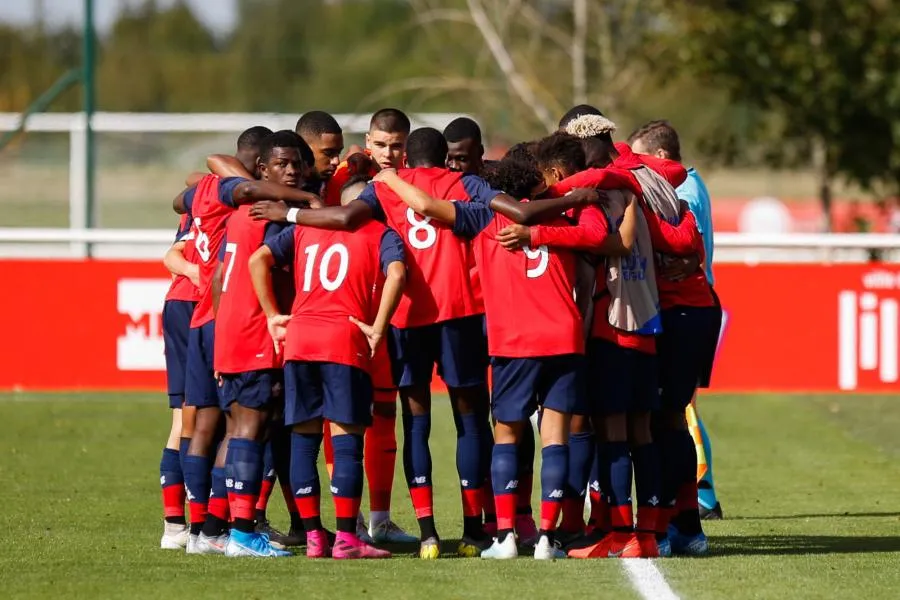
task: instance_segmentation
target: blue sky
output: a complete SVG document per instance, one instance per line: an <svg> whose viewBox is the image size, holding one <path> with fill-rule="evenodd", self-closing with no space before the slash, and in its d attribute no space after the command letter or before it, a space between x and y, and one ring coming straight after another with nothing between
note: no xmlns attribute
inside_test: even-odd
<svg viewBox="0 0 900 600"><path fill-rule="evenodd" d="M0 21L22 25L32 24L37 20L38 6L43 5L47 23L53 28L68 24L80 25L83 13L83 0L0 0ZM234 26L236 15L236 0L185 0L199 19L216 32L228 31ZM106 32L110 27L119 11L130 4L136 4L140 0L94 0L95 24L99 31ZM175 0L156 0L161 5L171 5Z"/></svg>

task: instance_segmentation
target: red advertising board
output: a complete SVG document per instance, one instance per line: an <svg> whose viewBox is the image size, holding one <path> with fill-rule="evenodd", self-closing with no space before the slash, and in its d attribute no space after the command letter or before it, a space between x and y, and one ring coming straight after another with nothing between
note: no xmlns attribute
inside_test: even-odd
<svg viewBox="0 0 900 600"><path fill-rule="evenodd" d="M717 288L726 314L713 381L714 390L733 392L755 391L900 392L898 348L898 306L900 302L900 266L856 265L721 265L716 268ZM160 263L135 261L27 261L0 261L0 277L8 284L0 304L0 327L3 333L0 390L164 390L165 380L161 315L163 300L169 281Z"/></svg>

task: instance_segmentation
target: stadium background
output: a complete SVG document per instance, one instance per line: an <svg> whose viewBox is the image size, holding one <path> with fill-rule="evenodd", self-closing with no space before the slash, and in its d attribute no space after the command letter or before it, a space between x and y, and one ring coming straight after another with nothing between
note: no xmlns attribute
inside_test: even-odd
<svg viewBox="0 0 900 600"><path fill-rule="evenodd" d="M615 564L487 565L449 560L436 569L407 560L385 570L353 565L350 577L337 576L324 565L266 565L241 578L229 566L206 562L197 582L185 578L183 560L154 551L159 518L154 465L166 426L160 311L167 280L159 244L95 244L93 255L119 258L84 259L85 244L67 241L89 222L104 231L175 230L169 204L188 171L202 168L204 155L229 150L240 127L256 124L246 113L278 113L291 120L308 108L363 114L389 104L417 113L467 113L483 124L492 157L513 142L545 134L547 118L584 99L599 106L619 124L619 138L650 118L669 118L682 135L685 162L696 165L711 189L718 246L715 277L726 315L712 390L699 404L713 438L718 486L727 520L708 525L713 551L709 560L668 560L660 567L672 589L682 598L890 597L900 583L900 506L897 495L900 264L897 237L847 237L844 232L896 232L898 171L900 12L884 1L686 3L664 0L450 0L297 2L289 0L96 1L96 109L113 113L147 113L198 121L198 112L237 115L237 125L192 131L141 131L140 127L97 132L93 215L87 215L78 116L47 132L34 124L81 110L84 92L77 82L52 99L19 135L4 137L0 154L0 256L2 353L0 419L9 428L0 443L0 505L7 506L0 562L8 597L85 596L169 596L188 582L206 584L196 597L214 596L221 581L238 593L267 596L299 583L310 597L356 597L366 590L396 598L586 594L628 597L640 592ZM8 0L0 10L0 129L10 133L22 123L19 115L70 69L82 69L82 2L59 0ZM440 527L453 532L459 518L452 465L435 461ZM453 433L442 405L434 432L436 456L452 455ZM395 504L400 523L413 523L399 476ZM49 230L65 242L52 244L21 241ZM487 42L500 41L514 69L505 68ZM475 26L478 10L492 27Z"/></svg>

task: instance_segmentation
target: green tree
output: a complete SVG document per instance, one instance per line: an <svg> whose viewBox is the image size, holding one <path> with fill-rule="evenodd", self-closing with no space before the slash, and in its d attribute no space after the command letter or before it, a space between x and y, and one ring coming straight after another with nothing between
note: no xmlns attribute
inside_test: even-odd
<svg viewBox="0 0 900 600"><path fill-rule="evenodd" d="M766 112L770 129L765 141L769 160L778 166L813 165L818 173L820 199L829 218L833 183L838 176L871 190L897 192L900 188L900 49L900 14L890 0L700 0L690 3L669 0L672 39L678 42L677 62L695 76L710 78L725 85L733 99Z"/></svg>

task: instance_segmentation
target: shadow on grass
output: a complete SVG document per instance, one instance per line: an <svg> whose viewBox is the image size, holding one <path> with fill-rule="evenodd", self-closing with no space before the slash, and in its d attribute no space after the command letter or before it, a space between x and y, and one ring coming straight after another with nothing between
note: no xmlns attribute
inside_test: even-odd
<svg viewBox="0 0 900 600"><path fill-rule="evenodd" d="M763 535L761 536L715 536L710 539L710 556L782 555L829 554L841 554L895 552L900 552L900 537L862 536L843 536Z"/></svg>
<svg viewBox="0 0 900 600"><path fill-rule="evenodd" d="M900 517L900 512L862 512L858 513L848 512L836 512L834 513L818 513L787 515L753 516L734 516L726 515L727 521L758 520L780 520L803 519L825 518L848 517Z"/></svg>

